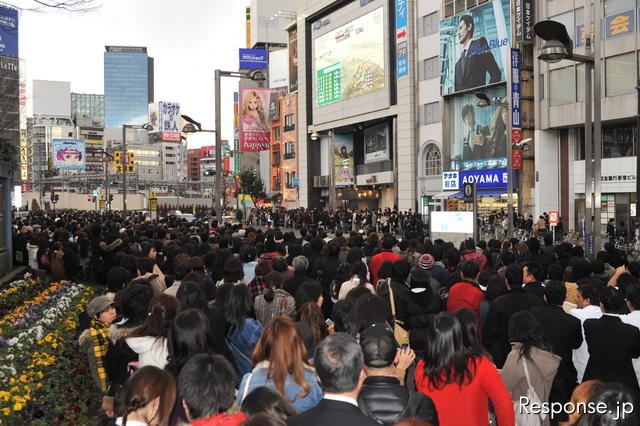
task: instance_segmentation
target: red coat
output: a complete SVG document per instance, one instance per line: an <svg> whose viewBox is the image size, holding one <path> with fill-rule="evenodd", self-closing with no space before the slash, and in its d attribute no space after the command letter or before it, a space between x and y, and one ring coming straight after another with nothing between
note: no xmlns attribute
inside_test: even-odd
<svg viewBox="0 0 640 426"><path fill-rule="evenodd" d="M381 266L383 262L388 260L393 263L396 261L401 259L401 256L392 252L391 250L383 250L382 252L375 255L372 259L370 263L370 271L372 275L372 283L376 286L379 279L378 273Z"/></svg>
<svg viewBox="0 0 640 426"><path fill-rule="evenodd" d="M239 413L227 416L222 414L194 421L190 423L193 426L238 426L244 421L248 419L244 413Z"/></svg>
<svg viewBox="0 0 640 426"><path fill-rule="evenodd" d="M432 388L424 374L424 360L418 363L415 370L415 381L418 391L430 397L434 402L437 412L440 426L486 426L488 422L488 399L490 398L494 406L499 426L515 426L515 420L514 409L511 396L504 384L496 368L486 356L476 360L476 370L470 383L462 386L455 384L449 384L438 390Z"/></svg>
<svg viewBox="0 0 640 426"><path fill-rule="evenodd" d="M475 250L468 250L463 254L462 259L465 261L475 261L480 267L481 271L487 268L488 263L487 259L484 255L479 253Z"/></svg>

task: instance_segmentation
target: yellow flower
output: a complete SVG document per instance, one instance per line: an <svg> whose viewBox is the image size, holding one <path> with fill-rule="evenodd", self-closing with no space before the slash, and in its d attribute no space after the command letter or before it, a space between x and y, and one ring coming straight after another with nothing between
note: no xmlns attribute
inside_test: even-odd
<svg viewBox="0 0 640 426"><path fill-rule="evenodd" d="M43 387L42 383L38 383L37 386L38 390L39 389Z"/></svg>
<svg viewBox="0 0 640 426"><path fill-rule="evenodd" d="M6 416L8 416L11 412L10 408L4 408L3 410L2 408L2 413Z"/></svg>
<svg viewBox="0 0 640 426"><path fill-rule="evenodd" d="M22 410L23 406L21 403L15 403L13 407L14 412L15 411L19 411Z"/></svg>
<svg viewBox="0 0 640 426"><path fill-rule="evenodd" d="M28 379L26 375L22 375L21 377L20 375L20 381L24 383L26 383Z"/></svg>
<svg viewBox="0 0 640 426"><path fill-rule="evenodd" d="M51 335L47 335L44 340L45 340L45 342L49 343L53 340L52 339Z"/></svg>

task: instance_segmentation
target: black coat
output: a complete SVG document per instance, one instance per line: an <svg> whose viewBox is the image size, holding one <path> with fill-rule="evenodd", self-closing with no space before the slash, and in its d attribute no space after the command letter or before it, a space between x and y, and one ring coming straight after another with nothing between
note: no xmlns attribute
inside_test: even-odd
<svg viewBox="0 0 640 426"><path fill-rule="evenodd" d="M294 271L293 277L286 279L283 283L283 290L290 294L291 296L295 297L298 287L304 282L311 279L308 275L306 271Z"/></svg>
<svg viewBox="0 0 640 426"><path fill-rule="evenodd" d="M540 282L531 282L523 285L523 289L527 292L538 297L543 303L544 301L544 297L545 289L542 283Z"/></svg>
<svg viewBox="0 0 640 426"><path fill-rule="evenodd" d="M619 317L604 314L600 319L588 319L584 323L585 340L588 346L589 358L583 380L597 379L606 382L616 382L622 384L639 395L640 390L631 359L640 357L640 330L634 326L623 323Z"/></svg>
<svg viewBox="0 0 640 426"><path fill-rule="evenodd" d="M464 90L487 85L486 77L488 73L490 77L489 83L495 83L502 80L502 73L494 57L492 52L488 47L488 42L484 36L470 42L468 53L461 55L455 65L455 79L454 81L455 91Z"/></svg>
<svg viewBox="0 0 640 426"><path fill-rule="evenodd" d="M546 335L552 346L553 352L562 358L560 363L552 386L550 398L551 402L557 402L566 403L570 398L573 390L577 384L577 372L572 360L573 350L578 349L582 343L582 330L581 323L579 319L567 313L559 306L544 305L531 308L531 312L535 315L540 322Z"/></svg>
<svg viewBox="0 0 640 426"><path fill-rule="evenodd" d="M367 416L377 420L384 425L390 425L405 418L414 418L426 420L435 426L438 425L437 411L431 398L421 393L414 391L409 391L406 387L402 386L396 377L386 376L372 376L366 378L358 397L358 404L361 411Z"/></svg>
<svg viewBox="0 0 640 426"><path fill-rule="evenodd" d="M494 362L497 368L502 368L511 349L508 336L508 326L511 316L517 312L537 306L543 305L542 300L520 288L514 288L507 293L496 298L490 305L489 311L485 320L483 331L484 344L491 355Z"/></svg>
<svg viewBox="0 0 640 426"><path fill-rule="evenodd" d="M347 402L338 401L323 399L317 406L287 419L287 425L294 426L318 426L337 425L360 426L379 426L379 423L372 419L367 417L355 406Z"/></svg>

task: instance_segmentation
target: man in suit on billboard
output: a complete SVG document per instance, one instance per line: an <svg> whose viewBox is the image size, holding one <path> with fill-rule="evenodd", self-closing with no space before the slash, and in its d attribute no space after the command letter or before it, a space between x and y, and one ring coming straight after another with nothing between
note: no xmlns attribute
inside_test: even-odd
<svg viewBox="0 0 640 426"><path fill-rule="evenodd" d="M455 66L455 91L459 91L487 85L486 77L488 73L490 77L489 84L498 82L502 80L502 73L492 53L486 38L482 37L472 41L475 26L472 15L463 15L460 19L457 32L458 43L463 46L463 50Z"/></svg>
<svg viewBox="0 0 640 426"><path fill-rule="evenodd" d="M463 132L463 146L462 159L463 161L474 160L481 160L486 158L487 142L489 131L487 126L481 125L476 122L475 111L473 105L467 104L463 106L461 113L464 125Z"/></svg>

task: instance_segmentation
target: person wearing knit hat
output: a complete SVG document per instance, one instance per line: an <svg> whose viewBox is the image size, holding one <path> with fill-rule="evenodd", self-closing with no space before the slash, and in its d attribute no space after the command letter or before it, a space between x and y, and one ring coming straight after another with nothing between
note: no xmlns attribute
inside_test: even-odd
<svg viewBox="0 0 640 426"><path fill-rule="evenodd" d="M423 254L419 259L417 265L416 264L417 269L427 270L428 271L432 269L435 264L435 259L433 255L429 254Z"/></svg>

